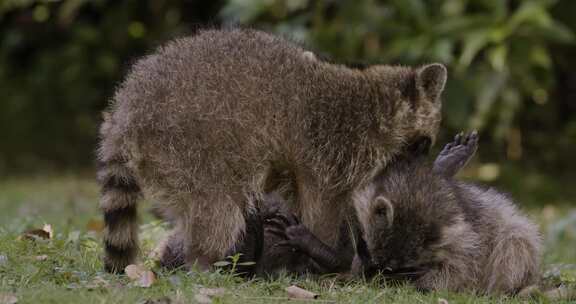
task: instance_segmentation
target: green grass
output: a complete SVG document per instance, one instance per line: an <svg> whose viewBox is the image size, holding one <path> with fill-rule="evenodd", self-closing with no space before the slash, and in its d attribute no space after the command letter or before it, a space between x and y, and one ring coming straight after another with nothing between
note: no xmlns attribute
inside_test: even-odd
<svg viewBox="0 0 576 304"><path fill-rule="evenodd" d="M0 182L0 257L0 282L0 295L8 293L16 295L19 303L143 303L147 300L158 300L164 297L179 299L179 303L194 303L194 297L201 288L226 288L223 296L213 299L215 303L264 303L287 302L285 288L293 284L320 294L320 300L342 303L437 303L440 297L451 303L523 303L519 299L503 297L493 298L443 292L423 294L408 286L387 287L371 282L341 282L332 277L317 279L282 277L273 281L257 279L247 281L223 272L200 273L170 272L155 269L158 279L151 288L135 287L126 276L109 275L103 272L100 258L102 251L99 233L88 229L88 222L98 221L100 217L97 207L98 189L90 177L67 176L11 179ZM564 207L559 209L548 206L544 212L537 208L527 210L542 223L546 241L546 265L553 263L576 264L576 223L570 219L571 209ZM162 225L151 221L150 217L143 212L142 238L144 254L149 252L163 231ZM46 223L53 225L54 237L50 240L34 240L18 239L22 232L32 228L40 228ZM40 255L47 255L47 260L37 260ZM139 209L145 211L147 206Z"/></svg>

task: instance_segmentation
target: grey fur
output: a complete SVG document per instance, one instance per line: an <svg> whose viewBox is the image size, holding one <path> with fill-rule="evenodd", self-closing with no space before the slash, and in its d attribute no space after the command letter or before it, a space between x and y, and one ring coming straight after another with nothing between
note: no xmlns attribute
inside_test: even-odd
<svg viewBox="0 0 576 304"><path fill-rule="evenodd" d="M356 192L354 201L370 260L367 264L371 264L388 276L410 278L418 288L431 290L474 291L483 294L501 293L512 294L538 282L542 246L541 236L536 225L520 212L509 198L496 190L456 181L441 172L434 172L429 164L421 158L394 162L371 183Z"/></svg>
<svg viewBox="0 0 576 304"><path fill-rule="evenodd" d="M155 209L176 225L176 234L183 236L186 260L189 265L196 262L205 267L222 258L243 236L245 229L244 216L253 210L246 193L265 193L284 188L293 198L290 208L318 238L333 246L338 241L335 232L348 212L351 192L414 140L423 137L434 139L440 120L440 95L446 80L446 70L441 64L434 64L418 68L377 65L360 70L321 61L297 45L260 31L233 29L204 31L196 36L174 40L136 63L114 96L101 128L101 139L98 156L103 166L101 180L115 179L116 174L136 181L140 192L158 203ZM110 271L120 271L133 260L133 255L125 256L121 252L136 252L137 241L132 224L111 226L107 224L105 243L116 246L107 252L106 265ZM103 189L102 207L107 214L127 203L135 208L136 195L124 202L121 187Z"/></svg>

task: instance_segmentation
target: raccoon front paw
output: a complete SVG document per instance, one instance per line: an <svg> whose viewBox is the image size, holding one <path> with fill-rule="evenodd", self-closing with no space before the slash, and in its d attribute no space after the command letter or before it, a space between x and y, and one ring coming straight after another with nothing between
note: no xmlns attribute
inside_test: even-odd
<svg viewBox="0 0 576 304"><path fill-rule="evenodd" d="M298 218L291 214L287 216L283 214L279 213L275 213L265 217L263 227L264 225L264 234L271 234L276 236L282 239L289 239L286 232L289 227L295 226L300 224Z"/></svg>
<svg viewBox="0 0 576 304"><path fill-rule="evenodd" d="M307 250L307 245L310 241L311 232L293 215L288 216L281 214L277 214L271 218L265 219L264 225L265 233L270 233L280 238L281 240L273 246L282 247L291 247L294 251L298 250L303 251Z"/></svg>
<svg viewBox="0 0 576 304"><path fill-rule="evenodd" d="M460 133L456 135L453 141L444 146L443 150L439 154L434 163L434 171L447 177L453 177L459 170L463 168L472 157L477 149L478 145L478 134L476 130L468 134Z"/></svg>

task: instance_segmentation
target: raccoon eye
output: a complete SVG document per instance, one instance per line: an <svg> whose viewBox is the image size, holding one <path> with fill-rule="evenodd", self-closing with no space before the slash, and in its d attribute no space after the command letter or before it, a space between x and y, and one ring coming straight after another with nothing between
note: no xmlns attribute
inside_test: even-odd
<svg viewBox="0 0 576 304"><path fill-rule="evenodd" d="M394 208L392 204L387 198L380 196L376 198L374 203L374 207L372 211L374 215L380 219L384 219L389 227L393 225L392 224L394 217Z"/></svg>

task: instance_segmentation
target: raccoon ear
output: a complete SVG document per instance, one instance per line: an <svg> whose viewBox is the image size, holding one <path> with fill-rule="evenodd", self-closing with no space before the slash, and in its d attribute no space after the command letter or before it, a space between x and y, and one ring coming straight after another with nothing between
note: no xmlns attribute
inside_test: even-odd
<svg viewBox="0 0 576 304"><path fill-rule="evenodd" d="M391 227L393 222L394 216L394 208L391 202L386 198L382 196L378 196L374 201L374 207L373 211L376 216L380 218L385 219L388 227Z"/></svg>
<svg viewBox="0 0 576 304"><path fill-rule="evenodd" d="M444 89L447 78L447 70L443 64L437 63L422 66L417 72L416 81L416 85L419 91L429 98L430 101L435 102L438 100L441 94Z"/></svg>

